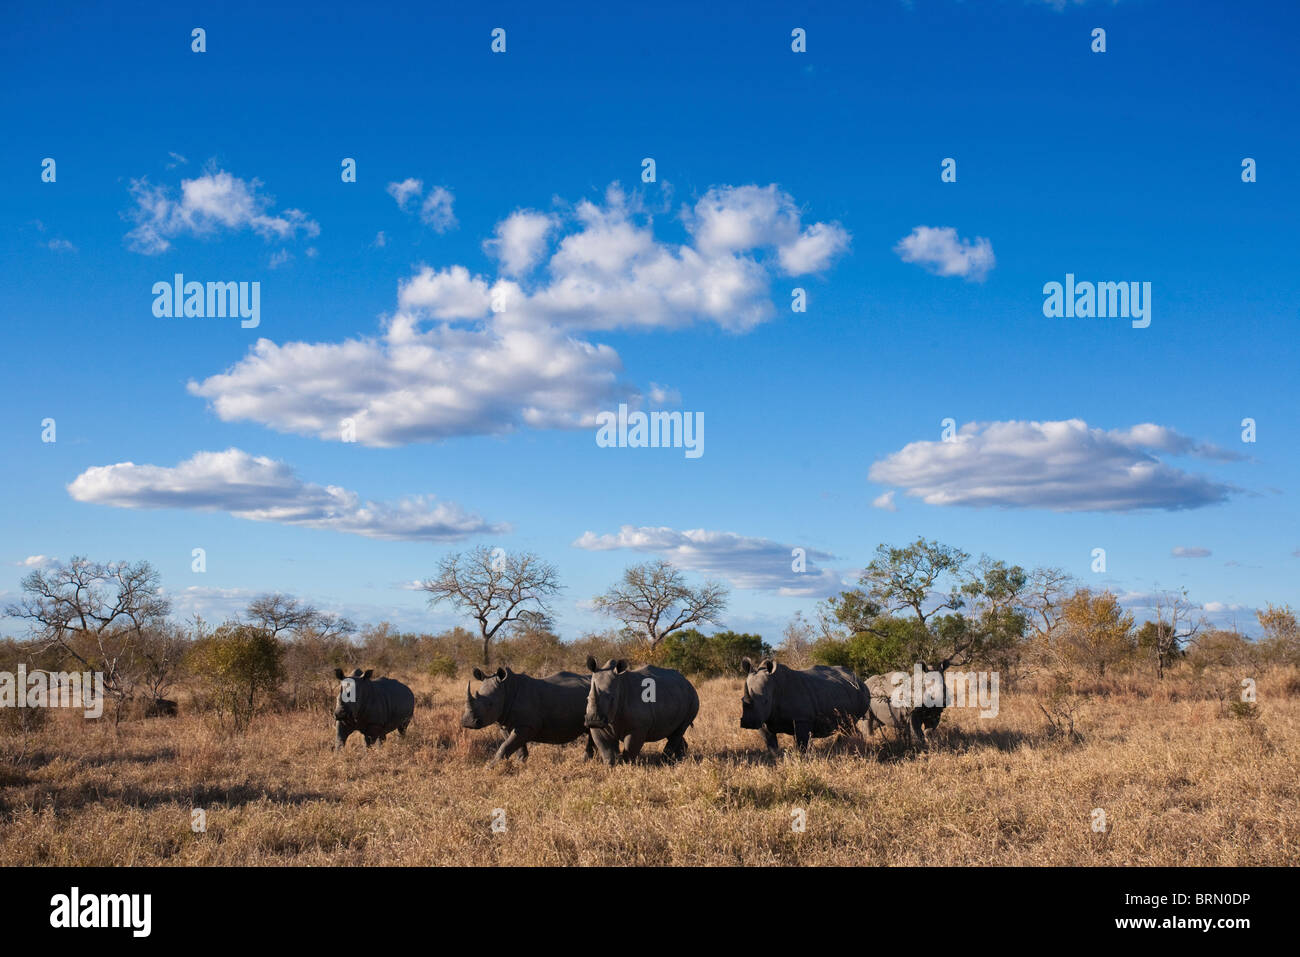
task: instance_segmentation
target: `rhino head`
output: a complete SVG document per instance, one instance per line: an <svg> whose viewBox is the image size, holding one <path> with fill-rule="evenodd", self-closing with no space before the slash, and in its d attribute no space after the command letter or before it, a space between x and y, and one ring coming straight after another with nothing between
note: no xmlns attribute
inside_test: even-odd
<svg viewBox="0 0 1300 957"><path fill-rule="evenodd" d="M465 709L461 721L462 727L472 729L482 729L499 721L504 713L507 693L507 684L512 674L509 669L500 666L495 673L485 673L477 667L472 671L474 679L480 681L480 686L477 692L473 691L467 680Z"/></svg>
<svg viewBox="0 0 1300 957"><path fill-rule="evenodd" d="M772 714L776 689L774 677L778 665L772 658L763 658L756 667L749 658L745 656L742 660L742 669L745 675L745 685L742 697L742 713L739 726L746 729L760 729Z"/></svg>
<svg viewBox="0 0 1300 957"><path fill-rule="evenodd" d="M342 669L335 668L335 677L341 682L334 707L334 717L337 721L350 725L357 725L357 717L364 709L364 703L367 696L368 684L373 674L373 668L363 672L358 668L350 675L345 675Z"/></svg>
<svg viewBox="0 0 1300 957"><path fill-rule="evenodd" d="M598 665L594 657L588 655L587 666L592 673L584 722L586 728L606 728L611 724L614 716L618 713L623 682L619 679L628 671L629 664L626 659L610 659L603 667Z"/></svg>

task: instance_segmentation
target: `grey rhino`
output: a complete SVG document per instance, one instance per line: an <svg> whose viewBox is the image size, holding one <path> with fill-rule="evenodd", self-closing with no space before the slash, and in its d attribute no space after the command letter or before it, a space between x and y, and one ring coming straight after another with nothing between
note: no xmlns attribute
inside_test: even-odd
<svg viewBox="0 0 1300 957"><path fill-rule="evenodd" d="M335 749L342 748L351 734L357 730L363 735L367 747L385 740L387 734L395 730L404 736L413 716L415 700L411 689L399 681L389 678L372 679L373 669L363 671L356 669L351 676L345 676L341 669L335 668L335 675L341 684L335 703L336 735Z"/></svg>
<svg viewBox="0 0 1300 957"><path fill-rule="evenodd" d="M792 669L765 657L756 667L748 657L741 662L745 677L740 724L742 728L762 730L768 750L773 754L780 754L777 734L793 734L799 751L808 751L811 739L829 736L839 729L849 728L870 713L872 695L860 680L846 668L820 665L800 670Z"/></svg>
<svg viewBox="0 0 1300 957"><path fill-rule="evenodd" d="M509 733L488 763L495 763L518 751L522 761L527 759L529 742L565 744L585 735L587 759L594 755L594 745L584 723L585 706L591 676L562 671L541 679L502 668L491 674L486 674L479 668L472 669L474 678L482 683L475 693L467 681L466 704L461 723L464 728L480 729L496 723Z"/></svg>
<svg viewBox="0 0 1300 957"><path fill-rule="evenodd" d="M869 718L869 731L882 727L891 727L910 744L914 737L922 749L929 748L924 731L938 726L945 704L927 704L915 701L914 673L895 671L868 677L866 684L871 696L871 712ZM918 661L923 675L923 693L926 686L933 689L936 675L938 684L943 690L943 702L947 702L946 674L950 662L945 660L937 668Z"/></svg>
<svg viewBox="0 0 1300 957"><path fill-rule="evenodd" d="M645 742L666 739L663 752L668 760L678 760L688 752L684 735L698 714L699 698L692 684L679 671L647 665L630 670L626 659L610 660L602 667L589 655L587 665L592 674L584 721L604 761L611 766L619 761L622 743L622 761L629 762L636 758Z"/></svg>

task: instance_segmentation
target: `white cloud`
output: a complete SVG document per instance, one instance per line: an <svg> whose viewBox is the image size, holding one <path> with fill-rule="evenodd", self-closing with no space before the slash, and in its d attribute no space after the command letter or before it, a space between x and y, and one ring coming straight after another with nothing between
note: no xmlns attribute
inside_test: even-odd
<svg viewBox="0 0 1300 957"><path fill-rule="evenodd" d="M775 248L781 268L787 275L799 275L821 271L848 247L849 235L838 223L816 223L805 229L801 226L801 214L790 196L773 184L767 186L713 187L696 204L692 214L687 216L687 224L694 236L696 249L706 256L728 255L768 247Z"/></svg>
<svg viewBox="0 0 1300 957"><path fill-rule="evenodd" d="M1223 503L1237 488L1181 469L1162 460L1157 453L1223 460L1240 458L1209 445L1197 443L1167 427L1146 424L1123 430L1092 429L1083 420L1011 421L964 424L952 441L913 442L873 464L868 475L873 482L904 487L908 495L932 505L994 506L1050 509L1057 511L1124 511L1149 508L1174 510Z"/></svg>
<svg viewBox="0 0 1300 957"><path fill-rule="evenodd" d="M872 507L891 512L897 512L897 507L894 500L895 494L895 490L890 490L874 498L872 502Z"/></svg>
<svg viewBox="0 0 1300 957"><path fill-rule="evenodd" d="M30 568L37 567L43 567L54 563L58 561L56 557L41 555L33 555L12 564Z"/></svg>
<svg viewBox="0 0 1300 957"><path fill-rule="evenodd" d="M1206 548L1198 547L1193 547L1177 546L1172 549L1171 553L1172 557L1189 558L1202 558L1211 556L1211 550Z"/></svg>
<svg viewBox="0 0 1300 957"><path fill-rule="evenodd" d="M539 263L547 248L547 238L557 224L551 216L529 210L518 210L496 225L495 238L484 241L484 249L499 259L503 275L516 277L527 273Z"/></svg>
<svg viewBox="0 0 1300 957"><path fill-rule="evenodd" d="M436 271L424 265L417 275L399 285L398 306L404 310L425 310L434 318L446 320L467 319L480 319L486 317L490 309L489 289L486 281L479 277L472 277L466 267L457 265L445 270Z"/></svg>
<svg viewBox="0 0 1300 957"><path fill-rule="evenodd" d="M382 230L377 233L372 245L377 248L381 248L385 247L387 243L387 239L384 231Z"/></svg>
<svg viewBox="0 0 1300 957"><path fill-rule="evenodd" d="M724 578L737 588L767 590L790 596L820 596L830 594L841 586L840 576L829 569L818 567L817 562L831 560L835 557L823 551L804 547L806 567L804 572L793 572L793 546L766 539L741 536L736 533L701 529L679 531L666 527L638 527L624 524L616 534L597 535L589 530L572 543L576 547L593 551L625 549L655 554L682 568L711 577Z"/></svg>
<svg viewBox="0 0 1300 957"><path fill-rule="evenodd" d="M904 262L917 264L940 276L959 276L971 281L982 281L995 264L991 241L980 236L973 241L959 238L955 228L918 226L895 246L894 250Z"/></svg>
<svg viewBox="0 0 1300 957"><path fill-rule="evenodd" d="M206 398L223 421L254 420L283 431L338 440L340 419L353 418L362 444L391 445L476 434L503 434L519 428L591 428L599 411L636 398L638 390L617 380L623 365L614 349L577 337L581 331L620 328L668 329L708 320L733 331L743 331L775 313L768 290L783 238L792 243L790 256L805 265L819 257L798 246L802 236L821 236L817 223L802 232L792 200L771 186L711 189L691 219L689 228L710 234L705 249L656 241L649 218L615 183L606 193L604 206L584 200L572 210L572 228L559 239L543 279L525 283L517 277L542 255L550 229L539 235L536 221L524 228L518 211L498 225L490 245L502 265L497 278L475 275L465 266L425 267L398 287L398 311L384 321L380 335L332 343L291 342L281 346L263 338L230 370L189 385L190 393ZM742 227L717 222L736 204L749 207Z"/></svg>
<svg viewBox="0 0 1300 957"><path fill-rule="evenodd" d="M405 210L410 199L420 195L423 190L423 182L415 178L409 178L400 182L392 182L388 184L387 191L401 209Z"/></svg>
<svg viewBox="0 0 1300 957"><path fill-rule="evenodd" d="M243 519L346 532L379 539L437 542L456 541L472 535L506 531L506 526L490 524L452 503L435 503L430 496L412 496L392 503L365 501L348 489L303 482L288 464L232 448L222 452L199 452L175 467L123 463L89 468L68 485L69 494L78 501L124 508L173 508L222 511Z"/></svg>
<svg viewBox="0 0 1300 957"><path fill-rule="evenodd" d="M778 249L779 259L784 272L790 275L800 275L822 271L849 246L848 232L836 224L817 223L807 229L791 242Z"/></svg>
<svg viewBox="0 0 1300 957"><path fill-rule="evenodd" d="M422 204L420 216L422 222L440 234L455 228L458 223L453 211L454 198L452 193L446 187L438 186L432 188Z"/></svg>
<svg viewBox="0 0 1300 957"><path fill-rule="evenodd" d="M47 245L50 250L57 252L77 252L77 247L69 241L60 238L56 238L49 241Z"/></svg>
<svg viewBox="0 0 1300 957"><path fill-rule="evenodd" d="M658 406L675 406L681 404L681 395L678 390L652 382L650 382L649 397L651 404Z"/></svg>
<svg viewBox="0 0 1300 957"><path fill-rule="evenodd" d="M301 210L287 209L274 216L270 211L274 203L272 198L261 193L261 182L256 179L245 181L221 170L210 169L195 179L182 180L178 200L166 186L156 186L143 179L133 180L129 189L137 205L126 214L137 225L126 235L131 249L147 254L159 254L170 248L172 239L183 234L206 236L225 230L234 232L249 229L268 241L293 239L300 233L310 237L319 235L319 225Z"/></svg>
<svg viewBox="0 0 1300 957"><path fill-rule="evenodd" d="M454 197L451 191L443 186L433 186L420 204L419 214L422 222L440 234L455 228L458 223L453 211ZM412 200L424 195L424 182L416 178L408 178L399 182L390 182L387 187L387 192L393 197L400 209L407 212Z"/></svg>
<svg viewBox="0 0 1300 957"><path fill-rule="evenodd" d="M628 400L632 391L617 382L622 363L612 348L571 339L545 326L535 330L455 329L444 326L422 329L416 316L401 311L388 322L382 336L329 344L289 343L281 347L264 338L231 370L187 386L192 394L209 399L216 414L225 421L255 420L278 430L340 441L340 422L353 419L358 443L371 446L392 446L467 435L502 434L522 428L594 428L596 412Z"/></svg>

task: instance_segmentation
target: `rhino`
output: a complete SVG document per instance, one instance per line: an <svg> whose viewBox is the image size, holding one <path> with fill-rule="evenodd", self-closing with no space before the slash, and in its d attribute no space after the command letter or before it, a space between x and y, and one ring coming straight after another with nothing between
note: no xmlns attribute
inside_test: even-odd
<svg viewBox="0 0 1300 957"><path fill-rule="evenodd" d="M336 668L334 674L341 684L334 708L336 723L336 736L335 749L343 748L347 739L354 731L360 731L368 748L378 740L381 744L394 729L404 736L413 716L415 700L411 689L399 681L389 678L372 679L373 669L362 672L359 668L346 677L341 669Z"/></svg>
<svg viewBox="0 0 1300 957"><path fill-rule="evenodd" d="M461 723L464 728L481 729L495 723L507 731L507 736L488 763L494 764L518 751L522 761L527 759L529 742L564 744L586 736L586 759L594 755L594 744L584 722L585 705L591 676L564 671L542 678L537 678L501 667L494 673L486 674L479 668L473 668L473 677L482 683L475 693L467 680L466 703Z"/></svg>
<svg viewBox="0 0 1300 957"><path fill-rule="evenodd" d="M665 740L663 755L670 760L679 760L688 752L684 736L698 714L699 698L692 684L679 671L647 665L631 670L626 659L610 660L602 667L589 655L586 666L592 672L584 721L603 760L611 767L620 760L620 741L622 746L621 758L625 763L635 760L646 741Z"/></svg>
<svg viewBox="0 0 1300 957"><path fill-rule="evenodd" d="M891 727L909 743L915 739L923 750L928 747L924 731L937 727L947 700L945 676L950 661L945 660L936 668L921 662L917 663L923 675L923 692L926 687L933 688L936 674L939 685L943 688L943 704L927 704L915 701L914 673L898 671L868 677L866 684L871 696L868 728L871 732L881 727Z"/></svg>
<svg viewBox="0 0 1300 957"><path fill-rule="evenodd" d="M145 701L144 714L145 718L154 717L174 717L178 715L178 704L174 699L156 698Z"/></svg>
<svg viewBox="0 0 1300 957"><path fill-rule="evenodd" d="M869 715L873 697L866 687L851 671L841 667L820 665L800 670L792 669L769 658L762 659L756 667L748 657L741 662L745 678L740 724L741 728L762 730L768 750L774 755L780 754L777 734L793 734L798 750L807 752L812 738L826 737L843 728L852 728L857 721Z"/></svg>

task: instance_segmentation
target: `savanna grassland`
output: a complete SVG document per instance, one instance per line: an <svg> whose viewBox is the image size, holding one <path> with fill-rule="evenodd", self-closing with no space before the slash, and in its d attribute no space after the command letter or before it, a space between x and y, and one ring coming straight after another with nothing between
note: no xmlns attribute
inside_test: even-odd
<svg viewBox="0 0 1300 957"><path fill-rule="evenodd" d="M463 682L405 678L417 689L417 709L409 734L368 751L354 735L343 753L332 752L333 726L326 710L260 715L245 734L229 733L206 716L186 713L174 718L87 721L67 712L26 736L11 731L0 743L0 851L9 863L48 865L382 865L1103 865L1283 865L1300 863L1300 698L1294 673L1279 671L1260 679L1258 715L1235 716L1179 679L1119 682L1083 697L1076 710L1077 739L1051 732L1032 685L1002 692L1000 715L982 720L974 710L948 709L927 753L911 752L876 735L822 740L808 757L768 758L757 733L738 727L741 679L719 678L700 683L701 713L688 737L691 753L680 765L661 765L655 743L642 764L612 768L584 760L581 744L532 747L529 762L486 767L501 732L460 729ZM191 810L206 811L206 833L191 831ZM490 824L495 809L504 809L506 830L494 833ZM1091 829L1097 807L1105 811L1106 831ZM805 812L805 831L794 830L796 808Z"/></svg>

